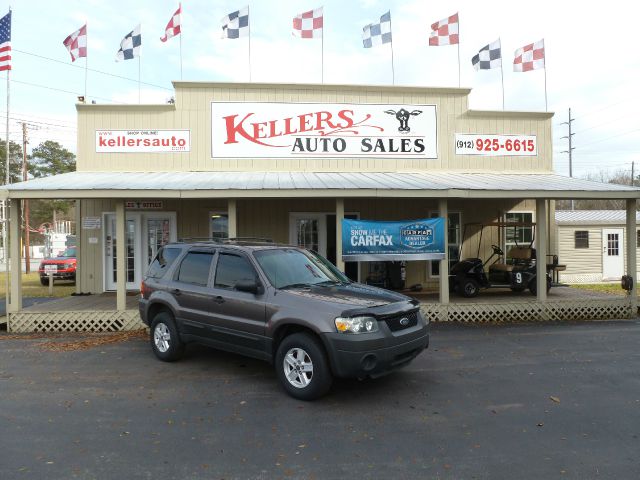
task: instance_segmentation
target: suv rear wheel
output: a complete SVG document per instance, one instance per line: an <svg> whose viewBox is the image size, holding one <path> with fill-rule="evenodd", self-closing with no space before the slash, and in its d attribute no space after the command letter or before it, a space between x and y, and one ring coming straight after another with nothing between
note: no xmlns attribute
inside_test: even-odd
<svg viewBox="0 0 640 480"><path fill-rule="evenodd" d="M327 393L332 383L332 377L323 347L316 338L306 333L295 333L285 338L280 344L276 353L275 367L277 375L282 385L289 395L295 398L303 400L314 400Z"/></svg>
<svg viewBox="0 0 640 480"><path fill-rule="evenodd" d="M180 338L173 318L171 314L167 312L159 312L153 319L150 330L150 339L152 348L155 355L161 360L169 362L174 361L180 358L184 351L184 345Z"/></svg>

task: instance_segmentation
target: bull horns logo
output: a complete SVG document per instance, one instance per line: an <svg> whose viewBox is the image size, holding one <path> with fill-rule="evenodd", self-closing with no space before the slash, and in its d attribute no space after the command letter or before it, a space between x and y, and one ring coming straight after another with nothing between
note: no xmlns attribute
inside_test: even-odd
<svg viewBox="0 0 640 480"><path fill-rule="evenodd" d="M404 108L402 108L396 112L395 110L387 110L384 112L393 116L394 114L400 125L397 130L402 133L410 133L410 128L408 124L410 116L417 116L423 112L420 110L414 110L410 112Z"/></svg>

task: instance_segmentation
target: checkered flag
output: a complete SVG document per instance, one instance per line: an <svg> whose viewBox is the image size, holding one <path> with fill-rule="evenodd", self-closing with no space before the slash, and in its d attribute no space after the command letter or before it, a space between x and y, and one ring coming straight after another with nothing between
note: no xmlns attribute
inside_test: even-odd
<svg viewBox="0 0 640 480"><path fill-rule="evenodd" d="M165 31L165 35L159 39L163 42L165 42L169 39L181 33L181 4L179 4L179 8L175 11L170 20L166 26Z"/></svg>
<svg viewBox="0 0 640 480"><path fill-rule="evenodd" d="M390 11L380 17L380 22L378 23L366 25L363 29L363 44L364 48L370 48L379 45L392 42L391 23Z"/></svg>
<svg viewBox="0 0 640 480"><path fill-rule="evenodd" d="M500 38L496 42L491 43L480 49L479 53L472 58L472 64L476 70L480 70L497 68L502 66L501 57L501 49Z"/></svg>
<svg viewBox="0 0 640 480"><path fill-rule="evenodd" d="M72 62L73 62L78 58L87 57L87 26L86 24L78 30L69 35L63 42L64 45L68 50L71 56Z"/></svg>
<svg viewBox="0 0 640 480"><path fill-rule="evenodd" d="M238 39L236 38L244 37L249 35L249 6L231 13L222 18L221 22L222 26L222 34L221 38Z"/></svg>
<svg viewBox="0 0 640 480"><path fill-rule="evenodd" d="M545 61L544 40L540 40L540 41L530 44L516 50L513 67L514 71L519 72L525 72L537 69L545 68Z"/></svg>
<svg viewBox="0 0 640 480"><path fill-rule="evenodd" d="M459 22L458 13L431 25L432 32L430 33L429 44L431 46L454 45L459 43Z"/></svg>
<svg viewBox="0 0 640 480"><path fill-rule="evenodd" d="M293 27L292 34L297 37L304 38L322 38L323 34L323 7L300 14L293 18Z"/></svg>
<svg viewBox="0 0 640 480"><path fill-rule="evenodd" d="M134 30L128 33L121 42L120 47L116 55L116 61L129 60L140 56L141 50L141 26L140 24L134 28Z"/></svg>

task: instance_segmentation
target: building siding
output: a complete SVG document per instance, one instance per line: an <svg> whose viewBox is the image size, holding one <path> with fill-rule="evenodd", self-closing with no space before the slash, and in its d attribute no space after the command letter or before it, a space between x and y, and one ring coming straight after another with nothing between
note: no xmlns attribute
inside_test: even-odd
<svg viewBox="0 0 640 480"><path fill-rule="evenodd" d="M354 87L309 86L305 88L295 88L291 86L253 86L241 85L236 88L207 84L197 87L177 83L175 105L140 106L136 105L78 105L78 171L337 171L409 171L422 170L521 171L552 171L551 120L547 115L507 112L469 112L467 90L442 90L437 89ZM211 101L355 103L416 104L435 104L437 109L437 128L438 158L434 160L366 158L322 159L211 159ZM191 129L191 152L177 153L137 154L95 153L95 131L102 129L112 130L171 129ZM454 133L521 134L537 135L538 155L530 157L518 156L502 157L455 155Z"/></svg>

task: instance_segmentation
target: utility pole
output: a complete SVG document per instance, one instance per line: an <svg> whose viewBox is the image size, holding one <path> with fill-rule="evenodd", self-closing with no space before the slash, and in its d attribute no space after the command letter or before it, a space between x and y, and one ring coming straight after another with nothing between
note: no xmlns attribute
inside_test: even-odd
<svg viewBox="0 0 640 480"><path fill-rule="evenodd" d="M573 178L572 171L572 151L576 149L572 145L572 137L576 134L572 132L572 123L575 119L571 115L571 107L568 110L569 117L567 122L562 122L561 125L568 124L568 136L561 137L561 139L568 139L568 150L560 152L563 153L568 153L569 159L569 176ZM574 201L572 198L571 203L571 210L574 210Z"/></svg>
<svg viewBox="0 0 640 480"><path fill-rule="evenodd" d="M29 200L25 198L24 203L24 218L25 222L24 226L25 238L24 242L25 254L25 273L30 274L30 238L29 225L30 221ZM28 135L27 124L23 122L22 124L23 142L23 156L22 171L23 181L27 181L28 177L27 152Z"/></svg>
<svg viewBox="0 0 640 480"><path fill-rule="evenodd" d="M632 161L631 176L631 186L634 186L635 184L635 161Z"/></svg>

